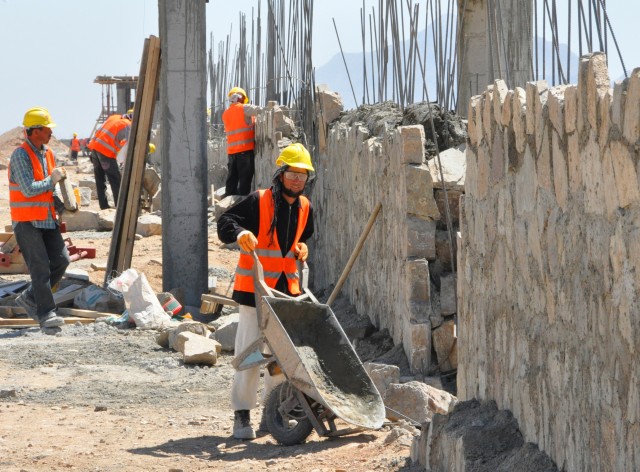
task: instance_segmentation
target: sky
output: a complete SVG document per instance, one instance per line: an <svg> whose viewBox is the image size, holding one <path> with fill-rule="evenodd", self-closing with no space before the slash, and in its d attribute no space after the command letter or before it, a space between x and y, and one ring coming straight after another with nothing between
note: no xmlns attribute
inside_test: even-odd
<svg viewBox="0 0 640 472"><path fill-rule="evenodd" d="M92 0L0 0L0 134L20 125L26 109L36 106L48 108L58 126L53 130L56 137L66 140L76 131L82 138L90 133L100 112L102 87L92 82L98 75L138 75L144 40L151 35L158 35L158 0L112 0L108 2ZM333 24L334 18L340 35L340 41L345 52L361 51L360 20L361 0L319 0L314 3L314 31L313 60L316 67L322 66L340 51ZM640 65L640 49L637 45L636 31L640 10L640 0L606 0L607 8L628 72ZM206 7L207 37L223 38L229 31L231 23L237 25L240 11L245 12L250 23L252 8L257 12L258 1L263 1L262 12L266 12L266 0L210 0ZM623 75L619 61L610 61L610 76L615 80ZM371 5L378 4L378 0L366 0L366 12L371 12ZM413 1L424 5L426 0Z"/></svg>

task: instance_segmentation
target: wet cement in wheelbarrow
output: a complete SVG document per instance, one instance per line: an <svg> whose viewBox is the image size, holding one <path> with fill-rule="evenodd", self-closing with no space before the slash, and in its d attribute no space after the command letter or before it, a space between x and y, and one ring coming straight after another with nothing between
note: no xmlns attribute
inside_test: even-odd
<svg viewBox="0 0 640 472"><path fill-rule="evenodd" d="M326 403L338 417L354 424L371 428L380 426L384 418L384 407L378 393L363 367L356 353L343 332L337 320L328 306L307 302L299 302L288 300L270 299L269 304L287 332L316 388Z"/></svg>

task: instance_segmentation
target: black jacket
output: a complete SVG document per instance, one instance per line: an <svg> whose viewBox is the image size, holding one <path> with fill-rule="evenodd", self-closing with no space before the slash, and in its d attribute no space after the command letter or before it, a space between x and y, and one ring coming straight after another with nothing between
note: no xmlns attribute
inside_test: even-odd
<svg viewBox="0 0 640 472"><path fill-rule="evenodd" d="M222 242L227 244L235 242L240 232L244 230L249 230L258 238L260 223L259 218L260 214L259 207L259 192L255 191L221 215L217 224L217 231L218 237ZM299 198L290 205L283 198L276 209L277 215L276 233L283 256L288 252L295 237L298 221ZM255 298L254 293L234 290L232 298L240 304L255 307ZM304 243L312 236L314 227L313 214L313 209L310 204L308 220L299 241ZM284 293L289 293L286 278L283 272L280 277L275 289Z"/></svg>

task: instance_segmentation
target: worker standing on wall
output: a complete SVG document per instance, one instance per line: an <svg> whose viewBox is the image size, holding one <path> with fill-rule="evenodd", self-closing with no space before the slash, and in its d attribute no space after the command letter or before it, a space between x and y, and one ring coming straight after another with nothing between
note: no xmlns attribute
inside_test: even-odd
<svg viewBox="0 0 640 472"><path fill-rule="evenodd" d="M8 172L9 178L9 195L12 224L15 236L30 273L31 283L16 299L17 304L26 309L28 315L40 323L41 328L55 328L64 324L64 320L55 313L56 306L51 287L56 285L61 279L70 262L68 251L61 234L54 201L54 188L56 183L66 178L66 170L61 167L56 167L54 153L47 145L52 135L52 128L56 126L47 109L40 107L36 107L28 110L24 116L23 123L25 130L26 140L11 154Z"/></svg>
<svg viewBox="0 0 640 472"><path fill-rule="evenodd" d="M77 137L77 133L73 133L73 137L71 141L71 147L70 145L71 153L71 159L75 162L77 163L78 155L79 151L81 150L80 143L80 142Z"/></svg>
<svg viewBox="0 0 640 472"><path fill-rule="evenodd" d="M239 87L234 87L229 92L230 105L223 113L222 118L227 139L228 171L225 188L225 196L234 195L248 195L251 191L252 182L255 170L255 118L262 107L249 104L249 100L245 91Z"/></svg>
<svg viewBox="0 0 640 472"><path fill-rule="evenodd" d="M238 242L241 249L232 298L239 303L239 320L235 342L235 355L240 354L261 336L257 319L253 272L253 258L251 254L254 250L264 268L265 282L268 286L288 295L296 296L301 294L299 273L296 261L306 261L308 254L306 242L313 234L313 211L309 200L302 193L313 169L310 154L303 145L296 143L285 148L276 161L278 168L273 177L272 186L266 190L257 190L221 215L217 226L218 238L225 243ZM260 373L260 367L235 372L231 395L231 406L234 411L233 437L237 439L254 439L255 435L250 419L250 412L256 405ZM265 373L265 395L277 384L277 380Z"/></svg>
<svg viewBox="0 0 640 472"><path fill-rule="evenodd" d="M110 209L106 194L106 179L108 179L113 197L114 203L117 207L118 196L121 180L121 173L116 159L118 153L128 140L131 124L133 110L129 110L125 115L116 114L109 116L95 134L88 147L91 151L90 159L93 165L96 184L96 190L100 209Z"/></svg>

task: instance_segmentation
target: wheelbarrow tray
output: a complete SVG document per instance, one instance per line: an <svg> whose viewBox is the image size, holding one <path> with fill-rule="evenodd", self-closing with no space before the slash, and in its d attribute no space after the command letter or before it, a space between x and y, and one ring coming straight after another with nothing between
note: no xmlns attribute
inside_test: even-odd
<svg viewBox="0 0 640 472"><path fill-rule="evenodd" d="M260 299L263 336L287 379L300 391L331 410L339 418L353 425L364 428L375 429L381 427L385 419L385 407L378 391L365 369L331 309L328 305L293 299L262 296Z"/></svg>

